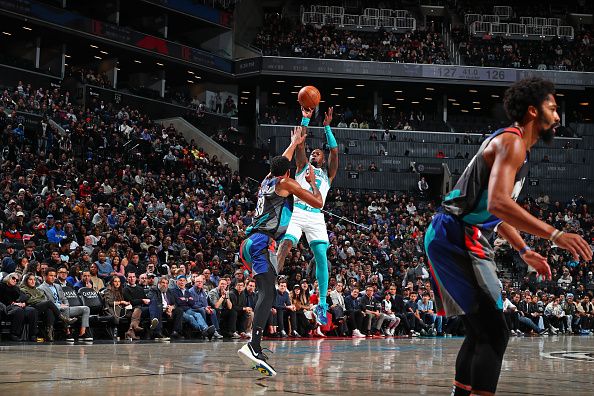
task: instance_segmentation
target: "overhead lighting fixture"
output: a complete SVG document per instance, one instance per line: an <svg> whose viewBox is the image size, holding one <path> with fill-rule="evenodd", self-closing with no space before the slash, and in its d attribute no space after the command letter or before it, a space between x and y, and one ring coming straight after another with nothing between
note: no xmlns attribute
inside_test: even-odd
<svg viewBox="0 0 594 396"><path fill-rule="evenodd" d="M396 90L393 92L397 93L401 93L404 91L400 90Z"/></svg>
<svg viewBox="0 0 594 396"><path fill-rule="evenodd" d="M195 82L192 80L188 80L186 81L192 84Z"/></svg>
<svg viewBox="0 0 594 396"><path fill-rule="evenodd" d="M476 110L480 110L482 108L480 107L475 107L472 109Z"/></svg>
<svg viewBox="0 0 594 396"><path fill-rule="evenodd" d="M95 56L93 57L100 60L103 59L99 56Z"/></svg>
<svg viewBox="0 0 594 396"><path fill-rule="evenodd" d="M11 36L12 34L8 32L4 31L1 33L8 36Z"/></svg>
<svg viewBox="0 0 594 396"><path fill-rule="evenodd" d="M296 88L300 88L303 86L299 85L295 85L292 87Z"/></svg>
<svg viewBox="0 0 594 396"><path fill-rule="evenodd" d="M159 66L163 66L165 65L159 62L157 62L155 63Z"/></svg>
<svg viewBox="0 0 594 396"><path fill-rule="evenodd" d="M366 85L362 84L356 84L356 87L363 87Z"/></svg>
<svg viewBox="0 0 594 396"><path fill-rule="evenodd" d="M495 98L499 98L499 95L495 94L492 94L491 97Z"/></svg>
<svg viewBox="0 0 594 396"><path fill-rule="evenodd" d="M431 101L433 99L430 97L426 97L423 99Z"/></svg>
<svg viewBox="0 0 594 396"><path fill-rule="evenodd" d="M107 55L108 53L108 52L101 50L100 53Z"/></svg>
<svg viewBox="0 0 594 396"><path fill-rule="evenodd" d="M448 98L448 101L453 102L455 102L457 100L453 98Z"/></svg>
<svg viewBox="0 0 594 396"><path fill-rule="evenodd" d="M273 92L272 95L280 95L280 93L278 92Z"/></svg>
<svg viewBox="0 0 594 396"><path fill-rule="evenodd" d="M245 94L249 94L252 92L248 91L243 91L241 93Z"/></svg>
<svg viewBox="0 0 594 396"><path fill-rule="evenodd" d="M404 98L396 98L397 101L404 101Z"/></svg>
<svg viewBox="0 0 594 396"><path fill-rule="evenodd" d="M298 91L292 91L289 93L294 94L298 94Z"/></svg>
<svg viewBox="0 0 594 396"><path fill-rule="evenodd" d="M347 99L355 99L355 96L348 96Z"/></svg>
<svg viewBox="0 0 594 396"><path fill-rule="evenodd" d="M329 95L334 96L339 96L339 94L337 93L332 93Z"/></svg>
<svg viewBox="0 0 594 396"><path fill-rule="evenodd" d="M276 80L277 83L284 83L287 81L281 80Z"/></svg>
<svg viewBox="0 0 594 396"><path fill-rule="evenodd" d="M248 100L249 100L249 97L241 97L241 99Z"/></svg>
<svg viewBox="0 0 594 396"><path fill-rule="evenodd" d="M435 89L431 87L426 87L425 89L429 91L434 91Z"/></svg>
<svg viewBox="0 0 594 396"><path fill-rule="evenodd" d="M395 106L390 106L387 108L391 109L395 109Z"/></svg>
<svg viewBox="0 0 594 396"><path fill-rule="evenodd" d="M90 47L93 48L97 49L98 47L98 46L91 44Z"/></svg>
<svg viewBox="0 0 594 396"><path fill-rule="evenodd" d="M383 103L383 106L390 106L390 104L388 103Z"/></svg>
<svg viewBox="0 0 594 396"><path fill-rule="evenodd" d="M466 113L470 112L468 111L470 110L462 109L461 112Z"/></svg>
<svg viewBox="0 0 594 396"><path fill-rule="evenodd" d="M476 104L480 104L480 102L478 101L474 101L471 103Z"/></svg>
<svg viewBox="0 0 594 396"><path fill-rule="evenodd" d="M66 63L63 64L66 66L68 66L68 64Z"/></svg>
<svg viewBox="0 0 594 396"><path fill-rule="evenodd" d="M287 103L283 101L279 101L278 104L283 104L283 105Z"/></svg>
<svg viewBox="0 0 594 396"><path fill-rule="evenodd" d="M325 103L325 100L320 100L320 103Z"/></svg>
<svg viewBox="0 0 594 396"><path fill-rule="evenodd" d="M71 58L71 56L66 54L65 55L66 58Z"/></svg>
<svg viewBox="0 0 594 396"><path fill-rule="evenodd" d="M588 106L589 104L589 102L580 102L579 105L582 106Z"/></svg>
<svg viewBox="0 0 594 396"><path fill-rule="evenodd" d="M456 102L452 104L455 106L460 106L460 103Z"/></svg>
<svg viewBox="0 0 594 396"><path fill-rule="evenodd" d="M337 90L341 90L344 88L340 87L336 87L333 89Z"/></svg>
<svg viewBox="0 0 594 396"><path fill-rule="evenodd" d="M556 93L556 96L562 97L566 96L562 93Z"/></svg>
<svg viewBox="0 0 594 396"><path fill-rule="evenodd" d="M117 68L116 66L116 70L119 71L122 69L118 67Z"/></svg>
<svg viewBox="0 0 594 396"><path fill-rule="evenodd" d="M31 31L32 29L32 28L25 26L21 27L25 30Z"/></svg>
<svg viewBox="0 0 594 396"><path fill-rule="evenodd" d="M335 104L334 107L339 107L342 105L338 104Z"/></svg>
<svg viewBox="0 0 594 396"><path fill-rule="evenodd" d="M201 76L197 76L197 75L193 78L201 79L202 77Z"/></svg>
<svg viewBox="0 0 594 396"><path fill-rule="evenodd" d="M138 63L140 64L143 63L139 60L134 60L135 63Z"/></svg>
<svg viewBox="0 0 594 396"><path fill-rule="evenodd" d="M478 91L474 89L469 89L468 91L471 93L477 93Z"/></svg>
<svg viewBox="0 0 594 396"><path fill-rule="evenodd" d="M190 74L193 74L191 75L195 74L193 71L188 70L187 72Z"/></svg>
<svg viewBox="0 0 594 396"><path fill-rule="evenodd" d="M418 104L421 102L417 101L413 101L410 103L414 104Z"/></svg>

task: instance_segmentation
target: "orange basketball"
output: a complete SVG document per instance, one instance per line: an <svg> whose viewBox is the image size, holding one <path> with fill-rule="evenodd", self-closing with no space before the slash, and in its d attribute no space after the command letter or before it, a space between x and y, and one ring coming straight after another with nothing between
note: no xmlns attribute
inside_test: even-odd
<svg viewBox="0 0 594 396"><path fill-rule="evenodd" d="M311 109L315 108L320 104L321 96L319 91L316 87L312 86L305 86L298 92L298 101L303 107Z"/></svg>

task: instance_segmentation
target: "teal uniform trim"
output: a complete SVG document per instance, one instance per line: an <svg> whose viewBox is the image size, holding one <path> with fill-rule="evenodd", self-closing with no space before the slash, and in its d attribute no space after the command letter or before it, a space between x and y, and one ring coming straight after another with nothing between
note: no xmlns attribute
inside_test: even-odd
<svg viewBox="0 0 594 396"><path fill-rule="evenodd" d="M298 203L294 203L294 207L307 211L313 213L321 213L321 210L316 208L309 207L308 205L297 202Z"/></svg>
<svg viewBox="0 0 594 396"><path fill-rule="evenodd" d="M297 170L296 175L295 173L295 177L296 177L305 171L308 167L309 163L306 163L302 169L301 170Z"/></svg>
<svg viewBox="0 0 594 396"><path fill-rule="evenodd" d="M289 240L291 241L293 246L296 246L298 243L298 241L296 237L290 234L285 234L281 240Z"/></svg>
<svg viewBox="0 0 594 396"><path fill-rule="evenodd" d="M248 238L245 243L244 245L243 252L243 256L246 261L250 263L252 262L252 259L250 253L250 249L252 244L252 240Z"/></svg>
<svg viewBox="0 0 594 396"><path fill-rule="evenodd" d="M307 127L309 125L310 119L306 117L302 117L301 124L301 126L303 126Z"/></svg>
<svg viewBox="0 0 594 396"><path fill-rule="evenodd" d="M477 205L475 209L470 213L466 215L462 218L464 222L475 225L476 224L481 224L487 221L491 216L487 209L488 207L488 191L484 190L480 197Z"/></svg>

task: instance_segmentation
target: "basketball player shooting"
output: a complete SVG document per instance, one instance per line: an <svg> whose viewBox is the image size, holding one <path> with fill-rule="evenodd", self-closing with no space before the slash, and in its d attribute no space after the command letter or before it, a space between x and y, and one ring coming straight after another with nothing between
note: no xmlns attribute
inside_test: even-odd
<svg viewBox="0 0 594 396"><path fill-rule="evenodd" d="M315 311L318 322L322 325L327 325L327 312L328 306L326 301L329 277L329 272L327 256L327 250L329 246L329 240L324 215L320 209L312 207L295 196L292 218L279 248L278 254L279 272L283 268L286 257L291 248L297 245L303 232L306 237L314 256L316 265L316 273L319 289L319 301ZM332 182L337 174L338 166L338 145L330 127L334 108L330 107L326 113L323 123L329 151L329 157L327 163L323 149L317 149L313 150L308 161L305 151L305 143L300 144L295 151L296 169L295 180L304 188L308 188L306 177L306 172L311 163L315 176L316 184L322 195L324 203ZM313 109L302 107L302 126L306 127L313 114Z"/></svg>
<svg viewBox="0 0 594 396"><path fill-rule="evenodd" d="M517 82L505 92L504 107L513 124L509 127L497 130L484 141L453 189L444 199L441 210L434 216L425 236L425 247L429 262L431 279L434 285L436 305L440 316L461 315L466 329L466 336L457 357L453 395L493 395L497 388L503 357L510 337L502 309L501 291L497 276L493 250L487 238L495 231L509 242L526 263L547 279L551 280L551 271L546 258L530 249L519 234L518 230L549 240L558 247L568 250L575 259L592 260L592 252L587 242L578 235L563 232L537 219L515 202L528 172L527 162L531 148L541 139L546 143L552 142L559 122L554 86L551 82L538 78L531 78Z"/></svg>

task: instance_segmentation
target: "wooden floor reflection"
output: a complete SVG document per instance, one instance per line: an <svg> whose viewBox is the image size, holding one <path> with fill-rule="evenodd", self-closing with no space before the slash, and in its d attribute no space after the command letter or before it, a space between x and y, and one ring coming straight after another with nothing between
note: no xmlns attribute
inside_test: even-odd
<svg viewBox="0 0 594 396"><path fill-rule="evenodd" d="M91 345L41 344L5 344L0 347L0 395L146 395L150 396L185 394L214 396L221 395L334 395L338 394L367 395L449 395L457 352L462 340L454 338L408 339L270 341L263 343L273 351L271 362L280 374L274 378L264 378L242 364L235 353L242 344L238 342L170 343L95 343ZM553 336L540 338L512 338L504 361L499 391L503 395L592 395L594 387L594 337Z"/></svg>

